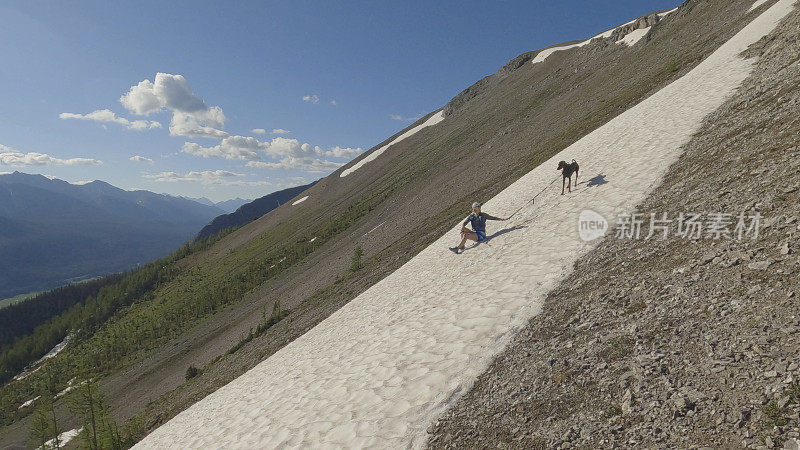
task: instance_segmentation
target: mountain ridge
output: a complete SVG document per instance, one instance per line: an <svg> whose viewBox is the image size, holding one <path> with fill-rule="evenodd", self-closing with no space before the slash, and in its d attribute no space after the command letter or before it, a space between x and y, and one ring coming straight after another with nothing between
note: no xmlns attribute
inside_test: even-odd
<svg viewBox="0 0 800 450"><path fill-rule="evenodd" d="M180 246L203 226L224 211L176 197L141 190L126 191L99 180L80 185L36 175L15 172L0 176L0 215L6 225L0 234L0 298L56 287L77 277L86 278L126 270L166 254Z"/></svg>
<svg viewBox="0 0 800 450"><path fill-rule="evenodd" d="M219 233L224 230L243 226L259 218L288 201L315 184L315 182L309 184L288 188L274 192L260 198L245 203L238 207L231 213L218 216L212 220L209 224L202 228L194 238L195 242Z"/></svg>

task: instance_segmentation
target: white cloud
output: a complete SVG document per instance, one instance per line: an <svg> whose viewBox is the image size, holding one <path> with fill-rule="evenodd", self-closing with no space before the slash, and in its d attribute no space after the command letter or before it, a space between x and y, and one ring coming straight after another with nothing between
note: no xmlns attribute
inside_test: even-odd
<svg viewBox="0 0 800 450"><path fill-rule="evenodd" d="M151 165L155 162L152 159L138 155L133 156L128 159L133 162L142 163L146 163Z"/></svg>
<svg viewBox="0 0 800 450"><path fill-rule="evenodd" d="M0 164L16 166L43 165L102 165L102 161L89 158L78 158L60 159L47 154L32 152L27 153L15 152L4 152L0 154Z"/></svg>
<svg viewBox="0 0 800 450"><path fill-rule="evenodd" d="M317 173L334 170L345 163L324 160L323 157L346 158L351 158L363 152L361 148L349 148L336 147L326 150L318 146L313 146L308 143L301 143L296 139L281 137L276 137L269 141L260 141L254 137L238 136L229 136L222 139L218 145L211 147L204 147L194 142L186 142L182 148L182 152L206 158L217 157L233 160L248 160L247 167L283 170L294 169ZM264 161L264 157L280 159L278 162Z"/></svg>
<svg viewBox="0 0 800 450"><path fill-rule="evenodd" d="M105 123L116 123L124 126L129 129L136 130L143 130L157 128L161 128L162 124L156 121L140 120L131 121L125 118L117 116L115 113L107 109L96 110L87 114L69 113L60 113L58 118L65 119L70 119L87 120Z"/></svg>
<svg viewBox="0 0 800 450"><path fill-rule="evenodd" d="M224 131L220 130L224 125L226 119L220 107L211 107L206 110L189 113L174 110L169 129L171 135L191 137L223 138L229 135Z"/></svg>
<svg viewBox="0 0 800 450"><path fill-rule="evenodd" d="M169 129L171 135L194 137L222 138L229 134L221 130L227 120L220 107L216 106L209 107L193 93L185 78L181 75L168 74L160 72L156 74L154 83L146 79L131 87L128 92L120 97L120 103L129 111L138 115L148 115L166 109L173 114Z"/></svg>
<svg viewBox="0 0 800 450"><path fill-rule="evenodd" d="M306 171L312 173L319 173L334 170L346 164L322 160L310 157L297 157L289 156L276 163L259 161L251 161L247 163L247 167L287 170L293 169Z"/></svg>
<svg viewBox="0 0 800 450"><path fill-rule="evenodd" d="M254 137L240 136L229 136L222 139L218 145L210 147L204 147L194 142L186 142L182 148L183 152L207 158L212 157L219 157L234 160L258 160L263 155L277 157L285 157L289 156L298 157L316 156L351 157L360 154L363 150L359 148L348 148L334 147L329 150L325 150L318 146L312 146L307 143L301 143L296 139L281 137L276 137L269 141L260 141Z"/></svg>
<svg viewBox="0 0 800 450"><path fill-rule="evenodd" d="M248 181L237 179L246 176L245 174L237 173L224 170L216 170L214 171L191 171L182 175L172 171L161 172L152 174L143 174L142 177L157 182L199 182L205 185L247 186L267 186L271 184L267 181Z"/></svg>
<svg viewBox="0 0 800 450"><path fill-rule="evenodd" d="M316 95L306 95L302 97L302 99L303 101L315 104L319 102L320 98Z"/></svg>
<svg viewBox="0 0 800 450"><path fill-rule="evenodd" d="M360 148L349 148L351 147L344 148L336 146L327 151L323 151L323 155L335 157L340 158L352 158L362 153L364 149Z"/></svg>
<svg viewBox="0 0 800 450"><path fill-rule="evenodd" d="M336 106L337 105L337 101L334 99L335 100L331 100L330 103L332 106Z"/></svg>
<svg viewBox="0 0 800 450"><path fill-rule="evenodd" d="M299 156L310 155L314 153L314 148L312 148L310 144L306 143L300 144L300 142L296 139L281 137L275 137L269 144L265 150L269 154L273 156Z"/></svg>
<svg viewBox="0 0 800 450"><path fill-rule="evenodd" d="M252 129L251 132L257 134L266 134L267 132L265 129L261 128L254 128L256 129Z"/></svg>
<svg viewBox="0 0 800 450"><path fill-rule="evenodd" d="M413 122L418 120L423 116L405 117L401 115L391 114L388 116L393 120L407 122Z"/></svg>
<svg viewBox="0 0 800 450"><path fill-rule="evenodd" d="M163 101L155 94L154 85L149 79L145 79L129 89L129 92L125 94L119 99L121 104L129 111L139 115L148 115L160 111L165 105Z"/></svg>
<svg viewBox="0 0 800 450"><path fill-rule="evenodd" d="M74 158L62 159L46 154L33 152L25 153L16 151L4 145L0 144L0 164L4 165L19 166L46 165L102 165L102 161L89 158Z"/></svg>
<svg viewBox="0 0 800 450"><path fill-rule="evenodd" d="M211 147L204 147L196 143L191 142L187 142L183 144L182 152L206 158L213 157L219 157L234 160L254 160L259 158L259 150L263 150L270 145L268 143L259 141L255 138L242 136L229 136L222 139L219 145Z"/></svg>
<svg viewBox="0 0 800 450"><path fill-rule="evenodd" d="M281 135L288 134L291 132L288 130L278 128L272 130L272 134Z"/></svg>

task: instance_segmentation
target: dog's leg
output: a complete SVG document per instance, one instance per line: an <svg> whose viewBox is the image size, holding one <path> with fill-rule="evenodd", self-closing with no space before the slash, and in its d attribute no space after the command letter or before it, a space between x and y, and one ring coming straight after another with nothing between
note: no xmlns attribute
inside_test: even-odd
<svg viewBox="0 0 800 450"><path fill-rule="evenodd" d="M572 183L571 174L569 178L567 181L568 192L571 193L571 187Z"/></svg>
<svg viewBox="0 0 800 450"><path fill-rule="evenodd" d="M575 179L575 187L577 187L578 179L578 175L579 169L576 169L575 174L576 178Z"/></svg>
<svg viewBox="0 0 800 450"><path fill-rule="evenodd" d="M566 177L562 177L562 191L561 195L564 195L564 193Z"/></svg>

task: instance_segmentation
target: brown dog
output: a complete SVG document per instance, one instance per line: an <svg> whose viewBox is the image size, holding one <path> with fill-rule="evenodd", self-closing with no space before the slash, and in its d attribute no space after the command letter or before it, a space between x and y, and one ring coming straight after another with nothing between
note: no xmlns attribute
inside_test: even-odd
<svg viewBox="0 0 800 450"><path fill-rule="evenodd" d="M557 170L562 170L562 195L564 195L565 184L570 193L572 181L571 177L574 172L575 176L575 187L577 187L577 182L579 167L578 163L574 159L569 164L564 161L560 161Z"/></svg>

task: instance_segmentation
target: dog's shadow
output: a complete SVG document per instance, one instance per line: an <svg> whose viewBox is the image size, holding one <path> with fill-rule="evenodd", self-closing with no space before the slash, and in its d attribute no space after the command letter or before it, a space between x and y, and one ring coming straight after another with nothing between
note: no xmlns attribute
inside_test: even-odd
<svg viewBox="0 0 800 450"><path fill-rule="evenodd" d="M586 182L586 187L591 187L600 186L609 183L609 182L606 178L606 174L599 174L594 177L590 179ZM583 183L578 183L581 184Z"/></svg>

